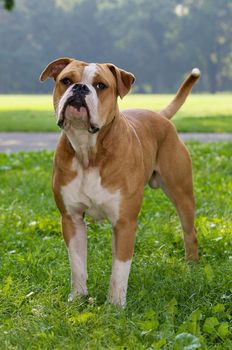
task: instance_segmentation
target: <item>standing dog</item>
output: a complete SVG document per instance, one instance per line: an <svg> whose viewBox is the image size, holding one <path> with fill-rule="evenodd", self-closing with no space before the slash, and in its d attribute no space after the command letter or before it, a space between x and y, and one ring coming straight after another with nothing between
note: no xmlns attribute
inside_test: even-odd
<svg viewBox="0 0 232 350"><path fill-rule="evenodd" d="M70 302L76 295L87 295L87 242L84 215L87 213L97 219L108 218L113 227L113 241L112 248L113 260L109 294L110 302L121 306L125 305L128 281L134 248L137 220L143 199L144 187L147 183L153 188L161 188L174 204L180 218L183 230L186 255L187 260L198 260L198 250L196 232L194 225L194 199L192 181L191 159L184 145L180 140L174 126L169 120L183 104L192 87L201 74L195 67L181 86L172 102L159 113L143 109L128 109L120 113L117 102L118 95L122 98L127 94L135 80L134 75L111 64L92 64L68 58L61 58L52 62L45 68L40 77L41 82L51 77L55 79L54 104L58 124L62 130L54 158L53 187L55 200L62 217L62 232L68 249L71 268L71 287Z"/></svg>

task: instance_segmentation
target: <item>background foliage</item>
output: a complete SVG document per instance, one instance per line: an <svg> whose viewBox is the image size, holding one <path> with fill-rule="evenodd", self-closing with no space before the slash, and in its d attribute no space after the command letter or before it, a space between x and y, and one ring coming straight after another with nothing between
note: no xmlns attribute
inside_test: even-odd
<svg viewBox="0 0 232 350"><path fill-rule="evenodd" d="M0 0L0 3L3 3L4 8L7 10L12 10L12 9L14 6L14 0Z"/></svg>
<svg viewBox="0 0 232 350"><path fill-rule="evenodd" d="M92 62L112 62L125 69L132 71L137 77L136 89L140 92L173 92L184 75L194 66L199 66L203 73L202 80L197 89L211 92L227 90L231 90L232 76L232 2L228 0L168 0L164 1L160 0L65 0L21 0L15 2L14 10L10 12L0 9L0 42L1 46L0 55L0 75L1 79L0 93L29 92L47 92L51 90L51 85L39 85L38 80L39 73L49 61L61 56L69 56ZM6 1L5 5L13 4L13 1Z"/></svg>

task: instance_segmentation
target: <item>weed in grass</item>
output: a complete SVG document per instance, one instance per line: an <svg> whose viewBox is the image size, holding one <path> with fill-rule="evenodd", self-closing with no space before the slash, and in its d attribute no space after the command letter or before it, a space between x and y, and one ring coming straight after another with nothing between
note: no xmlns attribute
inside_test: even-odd
<svg viewBox="0 0 232 350"><path fill-rule="evenodd" d="M59 217L54 205L50 186L52 154L48 152L9 154L0 154L0 192L1 196L0 209L0 339L1 349L183 349L215 349L228 350L232 348L231 322L232 318L232 291L231 266L232 248L231 244L232 232L232 182L231 143L210 144L188 143L193 160L195 189L197 206L197 223L201 257L199 265L187 265L184 260L184 252L179 221L171 204L161 191L156 191L146 188L143 206L139 219L135 253L129 282L127 307L122 310L106 303L106 298L111 268L111 231L109 223L105 222L101 225L88 219L88 238L89 296L68 304L67 299L69 291L69 264L63 240L60 234Z"/></svg>

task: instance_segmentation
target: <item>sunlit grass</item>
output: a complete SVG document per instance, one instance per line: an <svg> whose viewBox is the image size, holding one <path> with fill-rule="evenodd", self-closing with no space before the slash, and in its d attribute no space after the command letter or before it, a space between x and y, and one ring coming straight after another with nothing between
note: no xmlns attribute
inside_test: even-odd
<svg viewBox="0 0 232 350"><path fill-rule="evenodd" d="M54 114L51 95L0 95L0 131L58 131L54 118ZM179 131L196 132L194 131L205 132L232 132L232 94L218 94L214 95L206 94L192 94L178 113L173 120ZM165 107L172 99L174 95L149 95L132 94L119 101L120 107L122 109L138 107L158 111Z"/></svg>
<svg viewBox="0 0 232 350"><path fill-rule="evenodd" d="M128 349L159 349L170 350L199 349L230 350L232 346L231 324L232 304L232 268L231 264L232 250L232 165L231 161L232 143L203 144L188 143L192 157L196 200L196 223L198 231L200 254L200 263L195 266L190 266L184 262L184 251L179 220L171 203L160 190L154 191L146 187L143 206L139 219L135 251L129 283L127 308L121 310L106 303L106 299L111 269L111 226L106 222L100 224L88 219L88 283L90 299L83 299L70 304L67 301L70 273L67 252L60 231L59 215L52 198L51 183L52 153L46 152L7 154L0 154L0 267L0 339L1 349Z"/></svg>
<svg viewBox="0 0 232 350"><path fill-rule="evenodd" d="M6 111L42 111L53 112L52 97L51 95L22 95L18 94L20 95L0 95L0 110L1 112Z"/></svg>

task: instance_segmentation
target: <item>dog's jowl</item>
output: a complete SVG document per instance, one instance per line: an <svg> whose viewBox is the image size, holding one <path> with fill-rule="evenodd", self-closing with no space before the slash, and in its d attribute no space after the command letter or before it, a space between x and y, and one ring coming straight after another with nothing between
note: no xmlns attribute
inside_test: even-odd
<svg viewBox="0 0 232 350"><path fill-rule="evenodd" d="M180 140L170 119L182 105L200 75L200 71L195 68L183 83L172 102L168 106L158 113L143 109L128 109L120 113L117 102L119 95L122 99L129 91L135 80L134 75L111 64L90 64L70 58L60 58L50 63L41 74L41 81L51 78L55 79L54 104L58 124L62 130L55 154L53 174L53 188L55 200L62 217L62 232L68 249L71 268L71 290L69 301L79 295L87 295L87 236L84 216L86 212L96 219L108 218L113 227L113 241L112 248L113 260L109 294L109 301L120 306L125 306L128 280L134 248L137 220L143 197L144 187L147 183L153 188L160 187L171 200L175 206L183 228L186 256L187 260L198 260L198 253L196 231L194 225L194 198L193 194L191 160L187 150Z"/></svg>

